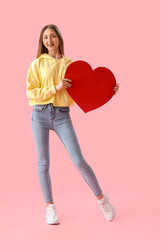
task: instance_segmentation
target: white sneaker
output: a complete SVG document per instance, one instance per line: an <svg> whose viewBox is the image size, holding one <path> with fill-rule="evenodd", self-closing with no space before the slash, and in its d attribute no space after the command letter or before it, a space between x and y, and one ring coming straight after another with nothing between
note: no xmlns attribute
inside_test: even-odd
<svg viewBox="0 0 160 240"><path fill-rule="evenodd" d="M58 218L56 207L56 205L54 204L49 204L46 209L46 223L51 224L59 224L60 222Z"/></svg>
<svg viewBox="0 0 160 240"><path fill-rule="evenodd" d="M108 196L105 194L103 194L103 198L98 200L98 203L100 207L100 209L103 213L105 218L109 221L112 221L114 218L116 214L116 210L115 210L114 206L113 206L110 204Z"/></svg>

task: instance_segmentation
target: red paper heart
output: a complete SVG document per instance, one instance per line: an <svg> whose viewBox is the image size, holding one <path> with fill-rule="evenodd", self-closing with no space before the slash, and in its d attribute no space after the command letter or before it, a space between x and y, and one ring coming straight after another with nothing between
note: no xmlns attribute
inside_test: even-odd
<svg viewBox="0 0 160 240"><path fill-rule="evenodd" d="M73 80L72 81L72 86L71 88L67 88L67 90L69 94L81 109L86 113L100 107L109 101L115 93L113 89L116 85L116 80L112 72L107 68L103 67L99 67L93 70L92 69L91 67L87 62L79 60L74 62L69 65L67 69L66 68L65 78Z"/></svg>

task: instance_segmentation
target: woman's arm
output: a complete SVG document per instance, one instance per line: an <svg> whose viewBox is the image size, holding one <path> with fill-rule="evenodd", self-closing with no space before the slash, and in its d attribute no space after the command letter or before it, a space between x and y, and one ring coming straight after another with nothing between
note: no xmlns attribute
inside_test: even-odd
<svg viewBox="0 0 160 240"><path fill-rule="evenodd" d="M31 99L38 100L43 100L51 98L56 92L55 86L49 87L44 87L42 88L39 80L38 71L36 61L33 61L30 66L27 75L27 90L26 92L28 99L33 100Z"/></svg>

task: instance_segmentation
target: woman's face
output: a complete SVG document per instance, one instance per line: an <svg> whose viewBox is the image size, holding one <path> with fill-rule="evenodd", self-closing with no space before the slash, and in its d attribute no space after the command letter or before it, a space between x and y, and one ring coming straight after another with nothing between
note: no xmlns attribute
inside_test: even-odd
<svg viewBox="0 0 160 240"><path fill-rule="evenodd" d="M43 33L43 42L44 46L48 49L48 52L53 51L51 50L57 51L59 46L59 39L55 31L51 29L49 29L47 28Z"/></svg>

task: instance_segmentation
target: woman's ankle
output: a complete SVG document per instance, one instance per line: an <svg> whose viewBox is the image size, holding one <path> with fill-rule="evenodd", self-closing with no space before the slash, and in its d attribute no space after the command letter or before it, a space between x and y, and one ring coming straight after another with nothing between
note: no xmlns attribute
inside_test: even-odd
<svg viewBox="0 0 160 240"><path fill-rule="evenodd" d="M50 202L46 202L47 206L50 204L54 204L54 202L52 201Z"/></svg>
<svg viewBox="0 0 160 240"><path fill-rule="evenodd" d="M97 200L98 200L102 199L104 195L102 194L104 193L101 194L97 196Z"/></svg>

